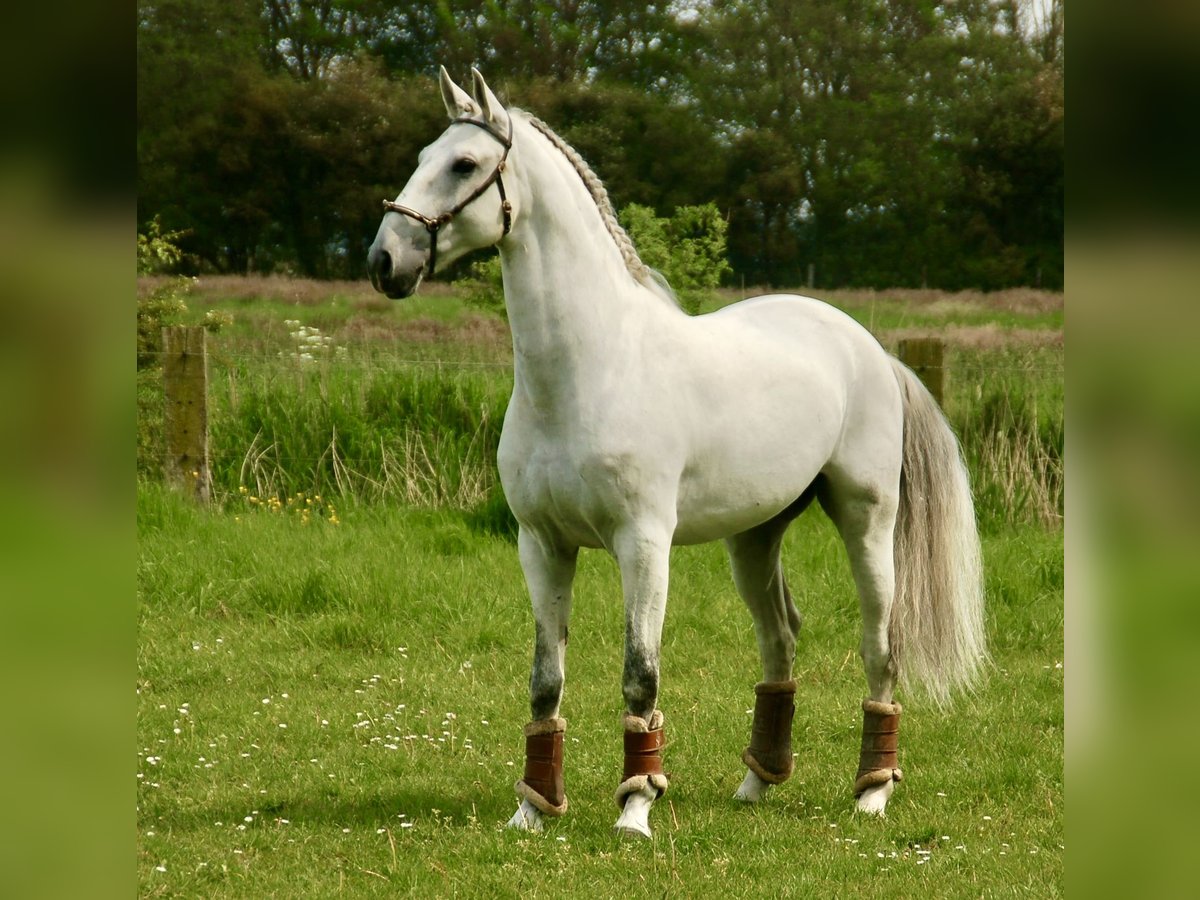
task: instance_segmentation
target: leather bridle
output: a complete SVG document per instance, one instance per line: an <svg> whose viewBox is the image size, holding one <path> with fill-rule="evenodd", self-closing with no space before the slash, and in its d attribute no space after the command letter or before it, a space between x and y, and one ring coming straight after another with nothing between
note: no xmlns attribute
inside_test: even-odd
<svg viewBox="0 0 1200 900"><path fill-rule="evenodd" d="M498 189L503 217L503 236L510 232L512 223L511 204L506 196L502 175L512 143L512 122L510 117L508 136L502 135L482 121L467 117L452 119L452 124L470 124L482 129L502 144L504 151L496 167L488 178L468 196L448 211L436 217L430 217L390 200L383 199L384 210L396 212L420 222L430 235L431 244L427 275L433 276L435 270L437 255L437 236L441 227L447 224L470 204L484 194L494 183Z"/></svg>

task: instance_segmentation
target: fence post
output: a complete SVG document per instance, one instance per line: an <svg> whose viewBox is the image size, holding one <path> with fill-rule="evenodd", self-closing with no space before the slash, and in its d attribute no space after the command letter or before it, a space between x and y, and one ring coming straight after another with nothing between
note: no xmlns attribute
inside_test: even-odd
<svg viewBox="0 0 1200 900"><path fill-rule="evenodd" d="M211 492L211 482L207 422L207 373L206 332L203 327L168 326L163 328L164 425L166 449L165 470L169 482L193 494L198 501L208 502Z"/></svg>
<svg viewBox="0 0 1200 900"><path fill-rule="evenodd" d="M945 375L944 358L944 342L939 338L912 338L899 340L898 358L914 371L939 404L943 405Z"/></svg>

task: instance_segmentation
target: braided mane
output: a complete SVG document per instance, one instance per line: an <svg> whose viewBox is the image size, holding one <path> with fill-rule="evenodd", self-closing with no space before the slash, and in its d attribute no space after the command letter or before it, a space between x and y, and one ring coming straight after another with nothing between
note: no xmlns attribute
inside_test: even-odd
<svg viewBox="0 0 1200 900"><path fill-rule="evenodd" d="M662 275L648 266L642 261L625 229L621 226L603 183L577 151L556 134L546 123L524 110L511 110L510 113L519 112L523 118L553 145L573 167L595 204L605 226L621 255L627 269L638 282L673 303L678 303L673 291Z"/></svg>

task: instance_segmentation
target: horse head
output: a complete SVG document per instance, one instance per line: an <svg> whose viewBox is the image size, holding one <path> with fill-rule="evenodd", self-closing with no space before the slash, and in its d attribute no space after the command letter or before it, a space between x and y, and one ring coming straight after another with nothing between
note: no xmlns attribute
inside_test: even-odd
<svg viewBox="0 0 1200 900"><path fill-rule="evenodd" d="M385 214L368 255L368 270L373 286L393 299L410 296L424 279L470 251L498 243L511 230L514 208L506 193L503 177L512 141L512 119L476 69L472 69L472 94L455 85L443 66L440 71L441 94L451 123L441 136L419 153L417 168L394 201L384 200Z"/></svg>

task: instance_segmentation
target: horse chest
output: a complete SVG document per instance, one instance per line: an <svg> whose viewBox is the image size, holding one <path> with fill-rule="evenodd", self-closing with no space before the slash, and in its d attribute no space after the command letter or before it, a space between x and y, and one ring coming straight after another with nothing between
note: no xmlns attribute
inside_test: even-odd
<svg viewBox="0 0 1200 900"><path fill-rule="evenodd" d="M615 526L656 507L673 508L672 479L663 477L662 458L631 449L628 434L616 428L612 431L525 418L511 408L500 441L498 460L501 479L510 506L521 524L553 532L575 544L606 547Z"/></svg>

